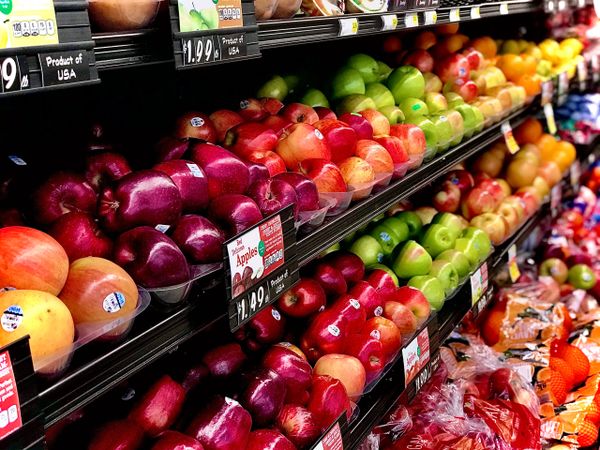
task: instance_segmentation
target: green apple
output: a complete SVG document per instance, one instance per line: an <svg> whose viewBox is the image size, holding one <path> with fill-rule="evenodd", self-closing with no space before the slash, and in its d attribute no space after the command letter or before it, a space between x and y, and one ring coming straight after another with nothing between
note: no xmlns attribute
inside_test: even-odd
<svg viewBox="0 0 600 450"><path fill-rule="evenodd" d="M407 118L405 121L405 123L417 125L423 131L425 135L427 148L430 149L436 150L438 141L436 128L432 121L425 117L416 117L411 119Z"/></svg>
<svg viewBox="0 0 600 450"><path fill-rule="evenodd" d="M404 114L401 109L394 105L395 106L387 106L379 108L379 112L385 115L389 121L391 125L398 124L402 123L405 119Z"/></svg>
<svg viewBox="0 0 600 450"><path fill-rule="evenodd" d="M459 277L462 278L468 275L471 271L471 264L469 260L465 254L458 250L454 249L449 249L439 254L436 258L436 260L451 262Z"/></svg>
<svg viewBox="0 0 600 450"><path fill-rule="evenodd" d="M376 109L379 110L384 107L395 106L394 98L391 92L387 87L382 84L377 82L378 83L370 83L366 85L365 95L373 100L376 106Z"/></svg>
<svg viewBox="0 0 600 450"><path fill-rule="evenodd" d="M406 98L401 101L398 106L402 111L406 119L410 119L427 115L429 114L429 110L427 104L421 100L417 98Z"/></svg>
<svg viewBox="0 0 600 450"><path fill-rule="evenodd" d="M462 116L464 125L464 137L469 138L472 136L476 129L479 122L478 116L475 111L475 108L467 104L460 104L453 107L453 109L456 111Z"/></svg>
<svg viewBox="0 0 600 450"><path fill-rule="evenodd" d="M452 128L453 134L453 138L450 143L451 146L455 146L459 144L463 139L465 130L464 125L464 121L462 116L459 112L454 109L450 109L445 113Z"/></svg>
<svg viewBox="0 0 600 450"><path fill-rule="evenodd" d="M438 76L430 72L427 72L423 74L425 82L425 92L441 92L442 88L442 82Z"/></svg>
<svg viewBox="0 0 600 450"><path fill-rule="evenodd" d="M448 109L448 103L446 99L443 94L436 92L429 92L425 94L425 102L427 105L430 114L438 113L444 111Z"/></svg>
<svg viewBox="0 0 600 450"><path fill-rule="evenodd" d="M415 238L420 232L423 226L422 222L419 216L415 212L411 211L402 211L395 214L393 217L402 221L407 225L409 233L409 238Z"/></svg>
<svg viewBox="0 0 600 450"><path fill-rule="evenodd" d="M325 256L330 253L340 250L341 250L341 246L340 243L336 243L329 247L319 254L319 258L321 258Z"/></svg>
<svg viewBox="0 0 600 450"><path fill-rule="evenodd" d="M390 255L396 246L401 242L399 236L390 228L384 224L380 223L376 223L367 233L378 241L382 249L385 256Z"/></svg>
<svg viewBox="0 0 600 450"><path fill-rule="evenodd" d="M443 306L445 298L445 290L440 280L433 276L429 275L422 275L420 276L415 276L410 279L407 284L412 287L419 289L427 299L432 309L438 312Z"/></svg>
<svg viewBox="0 0 600 450"><path fill-rule="evenodd" d="M492 245L489 236L482 230L478 228L474 227L468 227L461 233L461 237L466 238L473 240L474 246L478 253L479 257L478 261L481 262L486 259L492 250Z"/></svg>
<svg viewBox="0 0 600 450"><path fill-rule="evenodd" d="M356 94L347 96L341 99L336 109L337 114L340 115L346 113L357 113L364 110L369 109L376 109L374 101L370 98L364 95Z"/></svg>
<svg viewBox="0 0 600 450"><path fill-rule="evenodd" d="M455 239L452 238L452 234L448 228L439 224L431 224L422 230L422 236L420 240L421 245L425 248L432 257L435 257L444 251L453 247Z"/></svg>
<svg viewBox="0 0 600 450"><path fill-rule="evenodd" d="M409 239L410 235L408 224L404 221L395 217L389 217L382 221L382 224L394 231L399 238L399 242L403 242Z"/></svg>
<svg viewBox="0 0 600 450"><path fill-rule="evenodd" d="M382 82L386 80L389 76L392 71L391 67L385 63L381 61L377 61L379 74L378 81Z"/></svg>
<svg viewBox="0 0 600 450"><path fill-rule="evenodd" d="M591 289L596 283L596 279L595 275L593 271L588 265L584 264L576 264L571 267L568 272L568 282L572 285L577 289L581 289L586 290Z"/></svg>
<svg viewBox="0 0 600 450"><path fill-rule="evenodd" d="M450 295L458 286L459 281L459 277L458 273L456 269L451 262L444 260L434 260L429 275L434 276L442 283L446 296Z"/></svg>
<svg viewBox="0 0 600 450"><path fill-rule="evenodd" d="M275 75L261 86L257 92L257 98L275 98L281 101L283 101L288 94L288 87L283 77Z"/></svg>
<svg viewBox="0 0 600 450"><path fill-rule="evenodd" d="M384 255L383 250L377 240L371 236L367 235L363 235L356 240L355 241L350 248L349 251L359 256L365 265L366 266L383 262Z"/></svg>
<svg viewBox="0 0 600 450"><path fill-rule="evenodd" d="M454 249L464 254L468 260L470 265L470 268L473 269L479 264L479 253L473 240L468 238L458 237L455 242Z"/></svg>
<svg viewBox="0 0 600 450"><path fill-rule="evenodd" d="M420 244L413 240L410 240L397 248L393 255L391 267L398 277L406 279L418 275L425 275L430 272L432 261L431 256Z"/></svg>
<svg viewBox="0 0 600 450"><path fill-rule="evenodd" d="M425 82L423 75L419 70L412 66L402 66L392 71L387 80L387 85L393 93L396 103L399 104L403 99L410 98L421 98L424 96Z"/></svg>
<svg viewBox="0 0 600 450"><path fill-rule="evenodd" d="M294 92L299 86L302 80L302 78L298 75L293 74L289 74L284 76L283 77L288 89L288 94L294 93Z"/></svg>
<svg viewBox="0 0 600 450"><path fill-rule="evenodd" d="M377 269L383 270L387 272L393 280L395 284L398 288L399 282L398 278L391 268L383 264L373 264L373 265L366 267L367 271L371 271Z"/></svg>
<svg viewBox="0 0 600 450"><path fill-rule="evenodd" d="M461 233L464 228L464 221L460 217L455 214L446 212L438 212L432 220L431 224L438 224L447 227L453 239L454 240L459 237Z"/></svg>
<svg viewBox="0 0 600 450"><path fill-rule="evenodd" d="M314 88L309 88L306 92L300 101L302 103L309 106L313 107L325 107L329 108L330 104L327 98L323 92L319 90Z"/></svg>
<svg viewBox="0 0 600 450"><path fill-rule="evenodd" d="M465 104L464 100L458 93L452 92L446 92L443 94L447 101L448 107L451 108L456 108L454 107L461 104Z"/></svg>
<svg viewBox="0 0 600 450"><path fill-rule="evenodd" d="M438 141L438 151L442 152L448 149L454 137L453 130L448 118L445 114L441 114L437 115L431 115L430 118L436 129Z"/></svg>
<svg viewBox="0 0 600 450"><path fill-rule="evenodd" d="M379 77L379 66L376 60L367 54L360 53L354 55L349 58L347 62L347 66L352 68L358 71L361 75L365 83L372 83L378 81Z"/></svg>
<svg viewBox="0 0 600 450"><path fill-rule="evenodd" d="M478 133L482 131L484 127L485 122L485 118L483 114L480 109L476 107L472 107L476 117L476 120L475 133Z"/></svg>
<svg viewBox="0 0 600 450"><path fill-rule="evenodd" d="M335 74L332 80L332 99L336 100L345 97L358 94L363 96L365 93L365 83L359 71L349 67L343 67Z"/></svg>

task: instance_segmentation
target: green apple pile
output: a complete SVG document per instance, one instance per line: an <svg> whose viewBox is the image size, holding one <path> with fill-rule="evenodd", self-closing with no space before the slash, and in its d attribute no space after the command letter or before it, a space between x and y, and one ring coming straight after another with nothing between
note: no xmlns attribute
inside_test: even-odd
<svg viewBox="0 0 600 450"><path fill-rule="evenodd" d="M389 217L380 217L354 235L344 241L349 250L359 256L368 268L380 268L394 272L396 276L406 284L421 290L434 310L440 310L446 300L456 289L462 280L481 264L493 249L490 240L486 233L475 227L469 227L461 217L451 213L437 213L429 224L424 224L420 216L414 211L401 211Z"/></svg>

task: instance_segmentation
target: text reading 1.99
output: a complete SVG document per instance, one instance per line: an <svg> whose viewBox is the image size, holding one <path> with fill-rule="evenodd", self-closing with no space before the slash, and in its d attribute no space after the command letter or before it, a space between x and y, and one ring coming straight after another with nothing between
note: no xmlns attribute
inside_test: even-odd
<svg viewBox="0 0 600 450"><path fill-rule="evenodd" d="M21 71L19 61L16 57L8 57L0 60L0 66L2 86L2 92L18 91L29 87L29 74L25 74L21 77Z"/></svg>
<svg viewBox="0 0 600 450"><path fill-rule="evenodd" d="M184 39L182 43L183 44L184 64L187 65L192 65L213 62L221 59L221 52L218 39L217 39L212 36L205 36L201 37Z"/></svg>

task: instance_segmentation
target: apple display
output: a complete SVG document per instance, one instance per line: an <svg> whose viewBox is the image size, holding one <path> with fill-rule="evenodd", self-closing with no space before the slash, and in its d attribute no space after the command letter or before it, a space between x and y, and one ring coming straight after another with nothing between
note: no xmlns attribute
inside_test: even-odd
<svg viewBox="0 0 600 450"><path fill-rule="evenodd" d="M284 404L286 395L286 386L282 377L274 371L269 369L259 369L248 376L247 384L241 396L240 402L252 416L253 422L253 426L265 426L271 423L276 419Z"/></svg>
<svg viewBox="0 0 600 450"><path fill-rule="evenodd" d="M270 113L266 110L265 105L261 100L254 98L248 98L240 101L239 105L240 109L236 112L246 121L252 121L257 122L262 120L266 118Z"/></svg>
<svg viewBox="0 0 600 450"><path fill-rule="evenodd" d="M377 82L373 83L366 84L365 95L370 98L375 102L376 108L379 112L383 107L395 106L395 103L393 95L389 89L381 83Z"/></svg>
<svg viewBox="0 0 600 450"><path fill-rule="evenodd" d="M380 340L373 337L368 334L353 334L348 337L345 349L345 353L358 359L362 364L366 372L367 380L372 380L381 374L385 366L385 358L383 350L383 345Z"/></svg>
<svg viewBox="0 0 600 450"><path fill-rule="evenodd" d="M550 258L543 261L540 265L539 269L540 275L545 276L549 276L553 278L556 282L562 284L566 282L568 277L568 267L564 262L557 258Z"/></svg>
<svg viewBox="0 0 600 450"><path fill-rule="evenodd" d="M286 402L290 403L305 404L308 400L309 396L308 391L311 385L312 375L312 369L310 364L292 350L281 346L277 345L270 348L265 354L262 361L262 366L277 373L284 379L286 386Z"/></svg>
<svg viewBox="0 0 600 450"><path fill-rule="evenodd" d="M436 260L443 261L447 261L451 263L460 278L467 276L471 270L471 262L464 253L458 250L454 249L450 249L443 252L436 257Z"/></svg>
<svg viewBox="0 0 600 450"><path fill-rule="evenodd" d="M347 187L344 178L338 166L326 159L309 159L304 161L300 164L299 171L304 174L314 182L317 188L320 193L333 192L347 192Z"/></svg>
<svg viewBox="0 0 600 450"><path fill-rule="evenodd" d="M185 138L186 139L179 139L169 136L167 136L160 140L155 147L155 152L157 156L157 161L159 162L180 159L184 157L188 151L193 140Z"/></svg>
<svg viewBox="0 0 600 450"><path fill-rule="evenodd" d="M475 187L463 198L461 207L463 216L468 220L469 220L478 215L485 213L490 213L494 211L497 202L493 195L489 191L479 187Z"/></svg>
<svg viewBox="0 0 600 450"><path fill-rule="evenodd" d="M398 301L408 308L416 318L418 325L424 322L431 315L431 306L424 295L420 290L410 286L402 286L394 293L393 299Z"/></svg>
<svg viewBox="0 0 600 450"><path fill-rule="evenodd" d="M375 268L370 271L366 280L375 290L379 298L383 301L389 300L397 290L398 286L398 281L397 276L389 269L387 270Z"/></svg>
<svg viewBox="0 0 600 450"><path fill-rule="evenodd" d="M400 124L406 119L402 111L395 105L391 106L385 106L378 109L388 120L391 125Z"/></svg>
<svg viewBox="0 0 600 450"><path fill-rule="evenodd" d="M323 432L329 428L341 415L345 410L347 419L351 417L352 411L350 401L344 385L337 379L327 375L313 375L311 393L307 408L312 414Z"/></svg>
<svg viewBox="0 0 600 450"><path fill-rule="evenodd" d="M361 303L350 294L345 294L338 298L334 302L327 310L327 312L333 315L337 315L344 318L346 322L346 339L354 333L358 333L366 321L367 315L367 310L364 304Z"/></svg>
<svg viewBox="0 0 600 450"><path fill-rule="evenodd" d="M373 129L373 136L380 136L389 135L390 129L390 123L386 116L382 113L375 109L367 109L359 112L360 115L369 121Z"/></svg>
<svg viewBox="0 0 600 450"><path fill-rule="evenodd" d="M418 126L423 132L425 136L426 148L432 150L434 155L438 145L438 133L436 127L433 122L429 119L423 116L417 116L415 117L407 118L406 123Z"/></svg>
<svg viewBox="0 0 600 450"><path fill-rule="evenodd" d="M318 282L327 295L341 295L346 293L348 286L345 278L342 272L329 263L323 262L319 262L315 267L312 274L312 278Z"/></svg>
<svg viewBox="0 0 600 450"><path fill-rule="evenodd" d="M299 211L314 211L320 208L318 191L314 182L307 177L299 173L288 172L275 175L274 180L281 180L293 187L296 193L297 201L297 206Z"/></svg>
<svg viewBox="0 0 600 450"><path fill-rule="evenodd" d="M408 97L402 100L398 105L405 117L405 120L413 119L419 117L428 115L430 112L427 103L417 98Z"/></svg>
<svg viewBox="0 0 600 450"><path fill-rule="evenodd" d="M415 212L411 211L401 211L393 216L406 224L409 232L408 237L415 238L420 232L423 226L423 223L421 219Z"/></svg>
<svg viewBox="0 0 600 450"><path fill-rule="evenodd" d="M321 132L331 152L332 161L337 163L349 157L354 155L357 140L357 136L355 130L340 120L330 119L318 120L314 125L315 128Z"/></svg>
<svg viewBox="0 0 600 450"><path fill-rule="evenodd" d="M452 54L437 61L435 65L435 71L443 83L451 81L462 80L467 81L470 73L470 65L468 60L465 56L458 54Z"/></svg>
<svg viewBox="0 0 600 450"><path fill-rule="evenodd" d="M362 53L352 55L347 62L347 66L352 68L358 71L361 75L365 83L371 83L377 81L379 76L379 66L376 60L370 56L366 54Z"/></svg>
<svg viewBox="0 0 600 450"><path fill-rule="evenodd" d="M316 106L314 108L318 115L320 120L325 119L332 119L336 120L337 119L337 115L328 107Z"/></svg>
<svg viewBox="0 0 600 450"><path fill-rule="evenodd" d="M376 107L375 102L370 98L364 95L355 94L345 97L339 102L337 106L336 111L338 115L342 115L348 113L359 113L365 110L374 110Z"/></svg>
<svg viewBox="0 0 600 450"><path fill-rule="evenodd" d="M182 216L176 225L171 236L174 241L193 264L204 264L217 262L222 260L223 256L223 252L222 247L226 238L225 233L208 219L202 216L190 214Z"/></svg>
<svg viewBox="0 0 600 450"><path fill-rule="evenodd" d="M383 299L372 285L366 281L360 279L349 291L349 296L358 301L361 306L365 309L367 318L370 318L374 316L381 315L381 308L383 305Z"/></svg>
<svg viewBox="0 0 600 450"><path fill-rule="evenodd" d="M324 108L329 108L330 105L329 101L323 92L317 89L313 88L309 88L304 94L301 99L300 103L307 105L313 108L318 115L319 115L315 108L319 107Z"/></svg>
<svg viewBox="0 0 600 450"><path fill-rule="evenodd" d="M345 123L349 126L355 131L357 139L373 139L374 130L370 122L365 118L359 114L344 113L340 116L339 120Z"/></svg>
<svg viewBox="0 0 600 450"><path fill-rule="evenodd" d="M289 205L293 205L294 214L297 218L298 211L297 207L298 199L295 189L288 183L280 179L268 179L257 182L249 187L247 194L251 198L256 202L263 216L267 217L279 211Z"/></svg>
<svg viewBox="0 0 600 450"><path fill-rule="evenodd" d="M478 228L470 226L463 230L461 236L470 239L474 244L474 246L478 253L479 257L479 261L483 261L489 254L492 250L491 242L489 236L485 232Z"/></svg>
<svg viewBox="0 0 600 450"><path fill-rule="evenodd" d="M331 100L338 100L351 95L364 95L366 91L364 79L359 71L349 67L343 67L333 76L331 86L332 84L332 89Z"/></svg>
<svg viewBox="0 0 600 450"><path fill-rule="evenodd" d="M256 429L251 432L246 446L246 450L265 450L269 449L276 450L296 450L296 446L286 437L281 433L274 429ZM189 449L181 449L185 450Z"/></svg>
<svg viewBox="0 0 600 450"><path fill-rule="evenodd" d="M391 174L394 170L394 162L390 154L386 149L386 148L374 141L368 140L358 140L356 148L356 156L364 159L373 169L375 174Z"/></svg>
<svg viewBox="0 0 600 450"><path fill-rule="evenodd" d="M180 139L187 138L199 139L206 142L215 143L217 139L217 131L208 115L197 112L188 112L178 118L175 125L174 136Z"/></svg>
<svg viewBox="0 0 600 450"><path fill-rule="evenodd" d="M365 272L365 267L361 259L353 253L344 251L337 251L327 255L326 261L341 272L344 278L348 284L352 283L356 283L363 279Z"/></svg>
<svg viewBox="0 0 600 450"><path fill-rule="evenodd" d="M376 239L368 235L364 235L355 240L349 250L353 253L360 257L365 266L369 266L373 264L381 263L384 258L384 253L382 247Z"/></svg>
<svg viewBox="0 0 600 450"><path fill-rule="evenodd" d="M381 342L383 346L383 350L386 361L390 361L393 356L397 354L400 349L402 342L402 336L397 326L390 320L384 317L378 317L380 316L371 318L367 321L362 331L363 334L368 334Z"/></svg>
<svg viewBox="0 0 600 450"><path fill-rule="evenodd" d="M375 173L373 167L364 159L356 156L352 156L344 160L339 163L339 169L346 184L353 187L359 187L362 185L372 182L375 177ZM371 193L367 191L366 195L362 194L353 196L354 201L369 195Z"/></svg>
<svg viewBox="0 0 600 450"><path fill-rule="evenodd" d="M402 64L409 65L414 67L423 73L432 71L434 66L434 60L430 53L425 50L421 49L417 49L409 52L402 60Z"/></svg>
<svg viewBox="0 0 600 450"><path fill-rule="evenodd" d="M345 341L348 335L349 324L345 316L340 314L338 310L326 310L317 314L312 320L303 335L300 342L300 347L310 361L315 361L324 355L334 353L342 353Z"/></svg>
<svg viewBox="0 0 600 450"><path fill-rule="evenodd" d="M392 252L401 241L401 237L394 231L385 224L381 223L376 223L369 229L369 235L375 238L379 243L383 251L386 256L390 255ZM405 234L408 234L407 229ZM402 226L406 224L401 223Z"/></svg>
<svg viewBox="0 0 600 450"><path fill-rule="evenodd" d="M457 185L449 181L444 181L437 190L433 197L432 203L436 210L443 213L446 212L451 213L457 211L460 206L461 192Z"/></svg>
<svg viewBox="0 0 600 450"><path fill-rule="evenodd" d="M278 137L276 132L263 123L251 122L244 122L235 126L228 130L223 143L225 147L240 157L245 158L250 154L257 151L264 152L269 151L273 151L277 145Z"/></svg>
<svg viewBox="0 0 600 450"><path fill-rule="evenodd" d="M430 255L434 258L442 252L451 248L454 244L453 234L449 229L442 225L438 224L431 224L424 229L420 242Z"/></svg>
<svg viewBox="0 0 600 450"><path fill-rule="evenodd" d="M286 119L294 123L304 123L312 125L319 120L318 115L312 107L305 104L299 103L291 103L286 105L281 112L281 116Z"/></svg>
<svg viewBox="0 0 600 450"><path fill-rule="evenodd" d="M386 81L388 87L391 91L397 104L407 98L419 98L423 97L425 90L425 80L422 73L416 68L412 66L402 66L394 70L393 70Z"/></svg>

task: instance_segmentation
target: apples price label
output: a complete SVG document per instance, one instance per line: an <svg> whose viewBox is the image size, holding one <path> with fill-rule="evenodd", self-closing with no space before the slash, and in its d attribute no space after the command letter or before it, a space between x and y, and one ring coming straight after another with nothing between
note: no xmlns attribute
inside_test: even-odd
<svg viewBox="0 0 600 450"><path fill-rule="evenodd" d="M557 133L557 128L554 116L553 107L552 103L546 103L543 108L548 130L550 134L554 134L553 135Z"/></svg>
<svg viewBox="0 0 600 450"><path fill-rule="evenodd" d="M454 8L450 10L449 17L450 22L457 22L461 20L460 13L460 9L458 8Z"/></svg>
<svg viewBox="0 0 600 450"><path fill-rule="evenodd" d="M397 15L393 14L389 14L381 16L382 22L382 31L391 31L396 30L398 23L398 19Z"/></svg>
<svg viewBox="0 0 600 450"><path fill-rule="evenodd" d="M419 25L419 20L418 13L410 13L405 15L405 27L408 28L418 27Z"/></svg>
<svg viewBox="0 0 600 450"><path fill-rule="evenodd" d="M430 361L430 345L428 328L425 328L409 343L402 349L402 353L404 372L405 386L406 388L415 377Z"/></svg>
<svg viewBox="0 0 600 450"><path fill-rule="evenodd" d="M511 279L513 283L517 281L521 274L518 266L517 259L517 245L512 245L508 250L508 262L509 274Z"/></svg>
<svg viewBox="0 0 600 450"><path fill-rule="evenodd" d="M503 134L505 141L507 147L511 153L511 154L515 154L520 148L514 137L510 123L507 121L501 125L501 130Z"/></svg>
<svg viewBox="0 0 600 450"><path fill-rule="evenodd" d="M439 365L439 353L436 353L431 360L415 378L415 391L414 395L415 397L418 393L429 380L434 372L438 369ZM413 401L414 397L409 400Z"/></svg>
<svg viewBox="0 0 600 450"><path fill-rule="evenodd" d="M488 274L487 265L485 262L470 276L471 297L472 305L475 305L479 300L487 289L488 287Z"/></svg>
<svg viewBox="0 0 600 450"><path fill-rule="evenodd" d="M437 22L437 12L435 11L425 11L424 16L425 25L435 25Z"/></svg>
<svg viewBox="0 0 600 450"><path fill-rule="evenodd" d="M359 26L358 19L354 18L345 18L343 19L339 19L339 31L338 36L350 36L358 34Z"/></svg>
<svg viewBox="0 0 600 450"><path fill-rule="evenodd" d="M481 14L480 7L478 6L474 7L472 7L470 12L470 16L472 20L480 19L481 18Z"/></svg>

